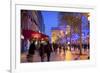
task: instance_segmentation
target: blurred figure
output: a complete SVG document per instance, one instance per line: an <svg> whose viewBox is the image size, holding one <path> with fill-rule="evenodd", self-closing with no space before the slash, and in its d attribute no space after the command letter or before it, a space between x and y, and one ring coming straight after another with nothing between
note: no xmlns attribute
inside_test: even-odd
<svg viewBox="0 0 100 73"><path fill-rule="evenodd" d="M35 52L36 47L35 46L35 41L33 41L30 45L28 52L27 59L30 63L31 62L33 61L33 56Z"/></svg>
<svg viewBox="0 0 100 73"><path fill-rule="evenodd" d="M44 60L45 48L44 41L41 41L39 49L39 54L41 58L41 62L45 61Z"/></svg>
<svg viewBox="0 0 100 73"><path fill-rule="evenodd" d="M47 61L50 61L50 57L52 50L51 44L50 44L48 40L46 42L47 44L45 46L45 50L47 57Z"/></svg>
<svg viewBox="0 0 100 73"><path fill-rule="evenodd" d="M24 53L28 51L29 47L29 43L28 39L23 39L22 44L23 48L22 52Z"/></svg>
<svg viewBox="0 0 100 73"><path fill-rule="evenodd" d="M53 43L53 49L55 53L56 54L57 54L57 50L58 46L56 43Z"/></svg>

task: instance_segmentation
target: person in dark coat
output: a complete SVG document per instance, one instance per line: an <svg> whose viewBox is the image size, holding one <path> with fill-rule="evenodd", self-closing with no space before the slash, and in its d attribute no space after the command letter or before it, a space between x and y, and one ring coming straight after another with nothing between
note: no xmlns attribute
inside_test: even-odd
<svg viewBox="0 0 100 73"><path fill-rule="evenodd" d="M35 49L36 49L35 45L35 41L33 41L30 45L28 52L28 53L27 57L28 61L32 61L34 53L35 53Z"/></svg>
<svg viewBox="0 0 100 73"><path fill-rule="evenodd" d="M50 45L49 41L46 41L47 44L45 46L45 50L47 57L47 61L50 61L50 57L52 50L51 43Z"/></svg>
<svg viewBox="0 0 100 73"><path fill-rule="evenodd" d="M57 49L58 45L55 43L53 43L53 49L55 53L57 53Z"/></svg>
<svg viewBox="0 0 100 73"><path fill-rule="evenodd" d="M41 62L45 61L44 60L45 48L43 43L40 43L39 54L41 58Z"/></svg>

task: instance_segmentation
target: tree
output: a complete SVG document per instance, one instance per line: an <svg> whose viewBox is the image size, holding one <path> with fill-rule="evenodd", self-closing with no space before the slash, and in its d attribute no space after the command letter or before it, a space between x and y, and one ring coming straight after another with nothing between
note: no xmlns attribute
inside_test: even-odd
<svg viewBox="0 0 100 73"><path fill-rule="evenodd" d="M85 16L87 19L89 17L89 13L74 13L70 12L64 13L64 12L60 14L62 14L60 18L61 22L61 25L65 25L63 24L67 23L65 24L70 26L70 46L71 44L71 37L73 33L75 33L79 35L80 36L79 41L80 39L79 47L80 45L80 53L81 55L82 43L82 16ZM88 26L90 25L88 24L85 28ZM89 28L90 27L88 27L88 28Z"/></svg>
<svg viewBox="0 0 100 73"><path fill-rule="evenodd" d="M79 13L73 13L67 12L69 13L61 13L63 14L61 18L61 21L64 23L68 23L66 24L70 26L70 45L72 44L71 39L73 33L76 33L80 35L80 48L82 48L82 38L81 40L82 36L82 32L81 29L82 31L81 26L81 14ZM70 48L71 48L72 47L70 47ZM80 51L81 51L81 50L80 49Z"/></svg>

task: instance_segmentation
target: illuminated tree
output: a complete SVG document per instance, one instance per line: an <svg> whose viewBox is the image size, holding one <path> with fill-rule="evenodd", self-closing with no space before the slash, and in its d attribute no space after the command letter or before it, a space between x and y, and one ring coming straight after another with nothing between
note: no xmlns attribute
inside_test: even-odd
<svg viewBox="0 0 100 73"><path fill-rule="evenodd" d="M80 53L81 55L82 43L82 16L85 16L87 19L89 17L89 13L78 13L66 12L67 13L63 12L60 14L60 21L61 21L60 25L69 25L70 27L70 46L72 42L71 41L73 32L74 33L75 33L79 35L80 37L79 39L80 43L79 41L80 49ZM89 25L88 25L84 28L88 27L89 29Z"/></svg>

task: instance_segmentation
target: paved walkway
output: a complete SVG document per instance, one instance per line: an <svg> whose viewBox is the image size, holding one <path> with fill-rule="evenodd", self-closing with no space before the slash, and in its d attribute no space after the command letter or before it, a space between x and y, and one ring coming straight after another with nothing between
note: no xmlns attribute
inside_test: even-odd
<svg viewBox="0 0 100 73"><path fill-rule="evenodd" d="M61 50L60 54L58 49L57 53L53 52L51 54L50 61L63 61L76 60L87 60L89 56L89 52L85 51L84 53L83 51L83 55L79 55L79 51L78 50L74 51L71 51L67 50L64 54L63 50ZM32 62L41 62L40 56L39 56L38 52L35 52L35 54L33 58L32 57ZM27 57L26 59L27 53L23 53L22 55L21 53L21 61L22 63L27 62ZM47 62L47 59L45 55L44 62Z"/></svg>

